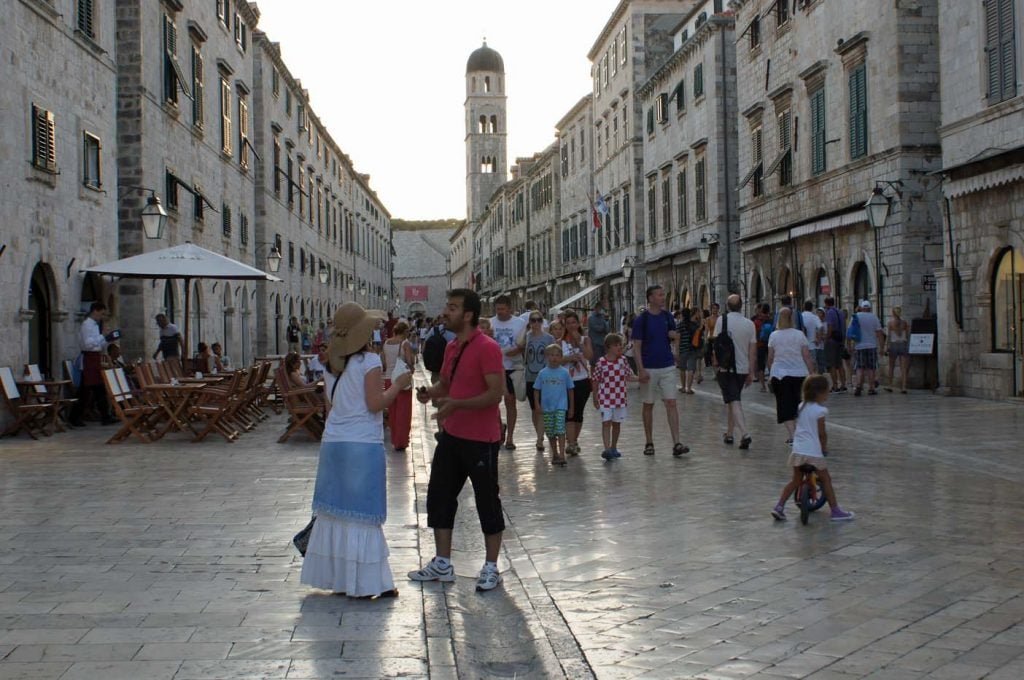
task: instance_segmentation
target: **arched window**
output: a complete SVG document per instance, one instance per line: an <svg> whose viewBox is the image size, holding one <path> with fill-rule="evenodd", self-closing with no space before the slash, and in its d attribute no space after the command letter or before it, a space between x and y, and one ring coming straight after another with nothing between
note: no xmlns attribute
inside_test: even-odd
<svg viewBox="0 0 1024 680"><path fill-rule="evenodd" d="M471 81L471 91L475 92L477 88L476 78L472 76Z"/></svg>
<svg viewBox="0 0 1024 680"><path fill-rule="evenodd" d="M779 296L791 295L795 294L795 281L792 273L789 268L784 267L781 271L778 282L779 286L777 290Z"/></svg>
<svg viewBox="0 0 1024 680"><path fill-rule="evenodd" d="M171 323L175 323L177 310L176 303L175 287L173 281L167 280L164 287L164 297L163 312Z"/></svg>
<svg viewBox="0 0 1024 680"><path fill-rule="evenodd" d="M827 273L824 268L819 268L815 275L815 285L816 307L824 307L824 299L833 295L833 293Z"/></svg>
<svg viewBox="0 0 1024 680"><path fill-rule="evenodd" d="M765 295L762 277L759 271L755 271L752 283L752 291L753 293L751 302L754 304L759 304L764 302Z"/></svg>
<svg viewBox="0 0 1024 680"><path fill-rule="evenodd" d="M869 288L869 275L867 266L862 260L854 266L853 278L854 306L861 300L868 299L870 291Z"/></svg>
<svg viewBox="0 0 1024 680"><path fill-rule="evenodd" d="M489 128L490 133L495 134L498 132L497 116L493 114L490 118L490 130Z"/></svg>
<svg viewBox="0 0 1024 680"><path fill-rule="evenodd" d="M1024 258L1019 251L1009 247L1000 256L998 264L994 272L992 283L992 342L993 352L1015 352L1020 355L1024 349L1024 333L1022 333L1022 320L1024 320Z"/></svg>
<svg viewBox="0 0 1024 680"><path fill-rule="evenodd" d="M484 92L486 93L490 93L491 89L491 84L489 76L485 76L484 81Z"/></svg>
<svg viewBox="0 0 1024 680"><path fill-rule="evenodd" d="M28 293L27 308L33 312L29 325L29 363L36 364L44 375L51 374L53 354L52 337L53 333L52 322L52 312L55 306L54 288L51 284L52 273L48 265L41 262L36 264L32 272Z"/></svg>
<svg viewBox="0 0 1024 680"><path fill-rule="evenodd" d="M487 132L487 117L484 115L480 115L478 123L478 133L482 134Z"/></svg>

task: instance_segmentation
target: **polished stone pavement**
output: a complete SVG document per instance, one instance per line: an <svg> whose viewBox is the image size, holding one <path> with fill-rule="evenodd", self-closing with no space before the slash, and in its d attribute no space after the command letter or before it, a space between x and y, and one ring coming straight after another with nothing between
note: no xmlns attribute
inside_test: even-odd
<svg viewBox="0 0 1024 680"><path fill-rule="evenodd" d="M392 601L355 601L308 589L297 583L301 562L288 540L307 520L318 447L300 438L277 445L284 416L276 416L234 445L170 438L153 445L104 446L107 430L96 427L43 440L0 439L0 678L271 678L376 677L939 678L1024 678L1024 462L1020 455L1024 416L1020 405L938 397L925 392L830 400L830 462L841 504L858 514L853 523L830 523L823 510L805 528L798 521L774 522L768 513L786 477L784 436L768 397L755 386L744 394L755 444L746 452L721 444L722 411L707 380L698 395L679 397L689 455L672 459L662 409L655 412L657 456L644 458L638 404L631 405L618 462L603 462L596 414L588 411L582 454L565 469L551 469L520 424L519 450L502 453L502 491L509 524L502 561L505 583L491 594L473 592L483 552L471 495L467 488L455 535L456 584L407 584L403 575L433 554L424 509L431 440L429 410L416 406L412 447L407 454L389 454L389 543L402 596Z"/></svg>

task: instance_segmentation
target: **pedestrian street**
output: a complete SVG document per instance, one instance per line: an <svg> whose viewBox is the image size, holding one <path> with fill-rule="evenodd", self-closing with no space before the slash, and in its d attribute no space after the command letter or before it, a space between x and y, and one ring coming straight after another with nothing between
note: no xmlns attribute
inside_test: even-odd
<svg viewBox="0 0 1024 680"><path fill-rule="evenodd" d="M672 458L662 405L654 409L656 456L644 457L639 403L631 403L617 461L601 461L599 421L589 410L581 438L582 454L560 470L535 451L526 420L517 426L517 450L501 452L502 495L508 523L502 558L503 585L488 594L473 592L484 551L470 489L464 490L454 538L457 583L410 584L404 576L434 555L424 509L433 427L429 407L414 406L413 439L406 454L389 453L389 513L386 531L400 597L394 600L356 601L299 585L300 558L288 541L308 521L318 445L298 436L276 445L285 417L280 414L235 444L167 438L153 445L103 445L109 430L96 426L40 441L0 439L0 678L320 678L324 677L569 678L1024 678L1024 587L1020 484L1024 477L1018 442L1024 420L1018 404L939 397L923 392L857 398L840 394L829 400L830 465L840 503L857 514L853 522L832 523L823 509L802 527L791 503L786 523L768 515L788 477L784 428L775 424L773 401L755 385L743 394L754 445L747 452L722 444L722 410L714 384L706 380L695 395L679 397L687 456Z"/></svg>

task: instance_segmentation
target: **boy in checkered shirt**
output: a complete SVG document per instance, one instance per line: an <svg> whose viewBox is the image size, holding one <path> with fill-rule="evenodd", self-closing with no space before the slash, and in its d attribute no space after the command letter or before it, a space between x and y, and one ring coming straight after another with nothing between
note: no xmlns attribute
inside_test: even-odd
<svg viewBox="0 0 1024 680"><path fill-rule="evenodd" d="M601 413L604 450L601 455L606 460L622 457L617 447L621 423L626 419L627 405L627 382L638 381L622 352L624 342L621 334L609 333L605 340L605 355L596 362L592 375L593 388L592 392L594 405Z"/></svg>

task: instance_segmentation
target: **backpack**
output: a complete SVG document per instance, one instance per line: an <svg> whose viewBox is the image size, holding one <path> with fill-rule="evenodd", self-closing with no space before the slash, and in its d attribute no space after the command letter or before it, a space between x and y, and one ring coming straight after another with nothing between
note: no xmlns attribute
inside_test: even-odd
<svg viewBox="0 0 1024 680"><path fill-rule="evenodd" d="M425 368L430 371L436 373L441 371L443 365L445 349L448 343L443 333L439 328L435 326L431 334L424 344L423 351L423 363Z"/></svg>
<svg viewBox="0 0 1024 680"><path fill-rule="evenodd" d="M846 336L848 340L852 340L856 343L861 341L861 330L858 314L853 314L849 328L848 328Z"/></svg>
<svg viewBox="0 0 1024 680"><path fill-rule="evenodd" d="M736 365L735 346L732 339L728 334L727 321L728 313L722 317L722 331L713 339L713 354L715 363L719 370L734 372L736 371Z"/></svg>
<svg viewBox="0 0 1024 680"><path fill-rule="evenodd" d="M699 325L694 332L691 341L691 347L698 349L701 347L703 341L702 337L703 333L703 325Z"/></svg>
<svg viewBox="0 0 1024 680"><path fill-rule="evenodd" d="M771 322L766 321L762 323L760 333L758 338L762 343L767 343L770 337L772 332L774 332L775 328Z"/></svg>

